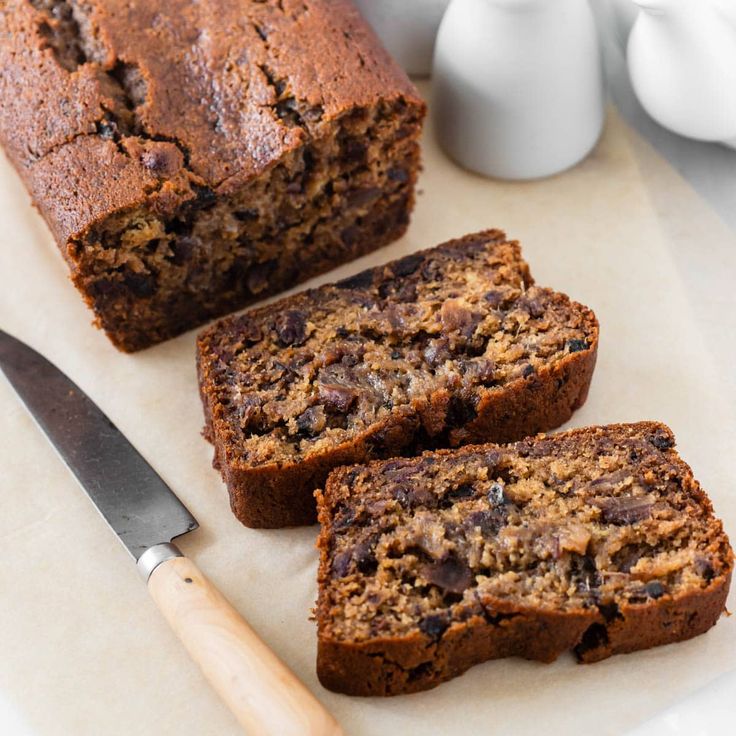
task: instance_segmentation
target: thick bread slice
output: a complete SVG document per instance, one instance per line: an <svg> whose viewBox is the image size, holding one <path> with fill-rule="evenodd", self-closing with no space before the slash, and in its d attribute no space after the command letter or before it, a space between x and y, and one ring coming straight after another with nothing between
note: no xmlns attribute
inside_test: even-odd
<svg viewBox="0 0 736 736"><path fill-rule="evenodd" d="M708 630L724 611L734 558L721 522L714 518L710 501L674 449L674 436L664 424L648 423L587 428L504 446L485 445L339 469L329 476L325 492L318 495L321 526L318 618L318 676L326 688L355 695L391 695L429 689L488 659L516 656L548 662L573 649L581 662L595 662L609 656L691 638Z"/></svg>
<svg viewBox="0 0 736 736"><path fill-rule="evenodd" d="M200 336L198 348L199 375L209 437L215 445L215 458L229 489L233 511L247 526L274 527L312 523L316 518L313 492L336 466L416 452L422 449L457 446L473 442L514 440L561 425L586 398L596 358L599 328L592 312L561 294L535 285L516 242L508 242L499 230L475 234L364 272L346 280L292 296L264 308L221 321Z"/></svg>

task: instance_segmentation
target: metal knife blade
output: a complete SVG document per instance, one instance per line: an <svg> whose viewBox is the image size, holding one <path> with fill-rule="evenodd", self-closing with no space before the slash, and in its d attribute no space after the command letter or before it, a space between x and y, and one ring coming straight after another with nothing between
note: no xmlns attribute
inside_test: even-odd
<svg viewBox="0 0 736 736"><path fill-rule="evenodd" d="M182 552L170 540L198 527L196 520L117 428L75 384L37 352L0 330L0 368L116 535L132 555L156 605L207 678L247 732L275 736L286 734L340 736L344 734L332 716L247 624L227 600Z"/></svg>
<svg viewBox="0 0 736 736"><path fill-rule="evenodd" d="M0 368L29 411L104 518L136 561L151 547L171 540L198 527L197 521L148 463L101 410L63 373L33 349L0 330Z"/></svg>

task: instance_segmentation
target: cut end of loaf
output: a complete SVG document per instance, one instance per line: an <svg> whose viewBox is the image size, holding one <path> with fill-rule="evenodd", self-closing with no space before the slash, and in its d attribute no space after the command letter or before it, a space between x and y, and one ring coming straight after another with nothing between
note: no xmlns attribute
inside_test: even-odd
<svg viewBox="0 0 736 736"><path fill-rule="evenodd" d="M485 659L513 655L547 661L572 648L581 661L595 661L611 655L689 638L712 627L724 608L733 562L730 544L704 493L674 449L674 437L669 429L655 422L584 429L504 446L490 445L335 470L320 497L321 553L319 608L320 678L331 689L359 694L391 694L429 688Z"/></svg>
<svg viewBox="0 0 736 736"><path fill-rule="evenodd" d="M115 345L126 352L141 349L268 296L397 239L407 228L419 164L419 139L425 106L408 78L385 51L349 0L305 0L291 7L280 0L243 3L132 3L120 0L73 3L66 0L30 0L0 15L0 34L9 41L0 47L0 140L54 234L71 269L74 282Z"/></svg>
<svg viewBox="0 0 736 736"><path fill-rule="evenodd" d="M320 128L319 137L290 153L267 172L230 192L231 184L216 188L194 184L184 202L171 214L163 215L157 207L145 207L111 216L94 227L69 248L76 284L86 295L100 323L116 345L127 352L144 348L219 316L280 291L395 240L405 232L414 202L414 190L419 164L418 138L423 110L401 98L393 103L380 103L375 109L357 108ZM155 160L152 165L168 165L158 147Z"/></svg>

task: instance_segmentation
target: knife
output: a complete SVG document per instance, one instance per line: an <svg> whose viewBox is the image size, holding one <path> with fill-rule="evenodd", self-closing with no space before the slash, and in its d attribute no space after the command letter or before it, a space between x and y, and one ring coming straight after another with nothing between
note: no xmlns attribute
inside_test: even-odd
<svg viewBox="0 0 736 736"><path fill-rule="evenodd" d="M324 707L260 639L225 598L171 541L199 527L196 519L116 427L72 381L36 351L0 330L0 369L100 513L134 559L156 605L213 687L248 733L278 736L339 736L343 731Z"/></svg>

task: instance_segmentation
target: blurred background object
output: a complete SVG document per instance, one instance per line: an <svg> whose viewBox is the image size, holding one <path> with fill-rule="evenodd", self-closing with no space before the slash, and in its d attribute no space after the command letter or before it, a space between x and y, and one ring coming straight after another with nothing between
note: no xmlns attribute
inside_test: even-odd
<svg viewBox="0 0 736 736"><path fill-rule="evenodd" d="M592 6L596 14L603 46L608 91L613 103L629 125L647 140L709 204L732 229L736 231L736 152L717 143L698 141L681 136L663 127L648 114L639 101L633 89L626 60L626 49L630 31L641 10L630 0L592 0ZM700 8L704 1L715 2L722 14L736 25L736 0L701 0L693 4ZM736 89L723 89L723 96L736 96Z"/></svg>
<svg viewBox="0 0 736 736"><path fill-rule="evenodd" d="M701 0L695 3L690 0L634 0L641 10L633 26L628 43L628 67L633 86L639 100L648 113L663 126L681 135L698 140L722 142L736 149L736 27L716 0Z"/></svg>
<svg viewBox="0 0 736 736"><path fill-rule="evenodd" d="M450 0L355 0L362 14L372 25L388 50L410 74L417 76L428 76L431 71L433 50L438 27Z"/></svg>
<svg viewBox="0 0 736 736"><path fill-rule="evenodd" d="M592 0L594 9L603 7L607 12L606 25L602 25L601 30L602 35L608 35L617 39L623 49L626 47L631 29L639 13L639 9L634 5L633 0Z"/></svg>
<svg viewBox="0 0 736 736"><path fill-rule="evenodd" d="M589 0L597 20L604 55L606 78L609 96L628 123L663 155L732 228L736 229L736 152L719 144L693 140L674 133L656 122L645 110L633 90L626 61L626 49L630 32L641 10L632 0ZM410 73L420 76L428 74L435 33L449 0L356 0L357 4L372 23L384 42ZM695 8L702 8L706 2L713 5L724 20L736 27L736 0L686 0ZM723 96L736 96L736 89L723 89ZM478 72L478 80L482 79L483 72Z"/></svg>
<svg viewBox="0 0 736 736"><path fill-rule="evenodd" d="M588 0L452 0L441 24L436 46L433 73L433 108L440 143L446 152L463 167L490 177L509 179L534 179L553 175L576 164L590 152L601 134L604 118L604 91L601 53L595 21Z"/></svg>

